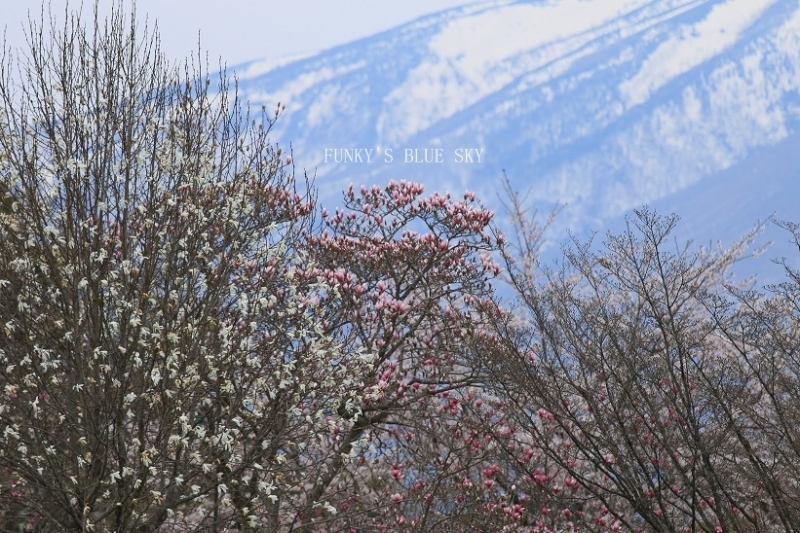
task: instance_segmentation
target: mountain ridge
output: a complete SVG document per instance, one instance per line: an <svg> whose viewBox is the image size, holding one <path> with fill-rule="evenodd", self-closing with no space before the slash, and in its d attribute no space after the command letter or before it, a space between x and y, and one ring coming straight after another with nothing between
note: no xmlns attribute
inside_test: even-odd
<svg viewBox="0 0 800 533"><path fill-rule="evenodd" d="M270 106L284 101L287 111L276 126L276 137L292 144L296 163L316 175L323 199L344 189L349 183L382 183L394 178L424 182L429 189L474 190L491 205L504 169L517 189L529 189L539 211L567 203L556 226L579 232L599 227L644 203L671 205L667 200L745 161L758 152L788 139L789 153L797 143L800 120L800 3L796 0L640 0L583 2L579 0L527 2L502 0L449 9L363 39L269 69L256 62L244 66L239 85L248 100ZM365 163L326 161L326 149L369 149L385 157ZM426 149L442 151L442 163L415 164L407 161L405 150ZM480 164L457 164L456 149L484 149ZM781 168L777 183L792 195L797 175L791 166ZM740 219L764 217L749 203L730 216Z"/></svg>

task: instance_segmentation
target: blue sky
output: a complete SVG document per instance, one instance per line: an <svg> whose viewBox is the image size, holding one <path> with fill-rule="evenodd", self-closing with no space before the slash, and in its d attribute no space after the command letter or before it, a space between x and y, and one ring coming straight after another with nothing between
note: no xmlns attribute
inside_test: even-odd
<svg viewBox="0 0 800 533"><path fill-rule="evenodd" d="M165 54L171 60L181 59L197 50L198 29L203 50L208 52L213 65L220 56L229 67L250 60L305 52L332 47L394 27L423 15L453 7L477 2L467 0L194 0L138 0L136 4L138 16L157 20ZM29 9L37 18L41 10L42 0L4 0L0 16L0 27L5 27L7 45L13 48L26 46L21 24L26 21ZM53 11L63 15L67 0L51 0ZM99 0L101 12L109 10L114 0ZM91 13L92 0L84 0L84 12ZM70 6L80 7L80 0L69 1ZM132 0L125 0L125 6L129 8Z"/></svg>

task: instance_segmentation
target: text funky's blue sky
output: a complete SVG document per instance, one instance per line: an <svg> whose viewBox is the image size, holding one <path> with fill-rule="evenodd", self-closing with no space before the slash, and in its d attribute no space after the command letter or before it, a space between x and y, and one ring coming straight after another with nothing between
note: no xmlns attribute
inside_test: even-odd
<svg viewBox="0 0 800 533"><path fill-rule="evenodd" d="M276 57L325 49L377 33L410 21L423 15L474 2L463 0L332 0L228 0L221 2L214 0L136 0L137 17L157 21L164 54L171 60L182 59L197 50L198 30L202 50L207 53L213 65L220 59L229 66L256 59ZM42 0L5 0L0 15L0 29L5 28L7 47L26 49L23 26L27 26L29 11L37 20L41 13ZM62 17L68 0L50 0L52 11ZM115 0L99 0L100 13L108 13ZM93 0L83 0L84 18L92 13ZM69 1L70 8L81 8L80 0ZM125 0L125 8L130 9L133 1Z"/></svg>

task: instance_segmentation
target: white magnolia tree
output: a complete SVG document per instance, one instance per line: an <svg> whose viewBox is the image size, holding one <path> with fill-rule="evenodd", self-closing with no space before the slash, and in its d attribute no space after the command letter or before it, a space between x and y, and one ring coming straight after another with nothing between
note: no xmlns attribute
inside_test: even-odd
<svg viewBox="0 0 800 533"><path fill-rule="evenodd" d="M289 483L287 457L303 453L310 436L333 432L324 415L355 399L353 381L370 362L356 349L345 354L320 330L321 298L335 306L337 292L319 278L297 276L296 266L309 267L309 259L297 245L312 208L307 198L297 194L285 159L267 138L276 115L247 116L224 74L215 90L202 68L170 69L160 54L158 36L146 32L143 40L133 18L127 19L118 6L105 24L95 16L95 27L89 32L74 15L61 28L47 19L30 27L30 52L18 62L6 51L0 67L0 467L0 528L75 531L255 530L280 523L279 503L334 511L322 498L312 501L302 497L303 484ZM319 448L316 459L324 463L326 448Z"/></svg>

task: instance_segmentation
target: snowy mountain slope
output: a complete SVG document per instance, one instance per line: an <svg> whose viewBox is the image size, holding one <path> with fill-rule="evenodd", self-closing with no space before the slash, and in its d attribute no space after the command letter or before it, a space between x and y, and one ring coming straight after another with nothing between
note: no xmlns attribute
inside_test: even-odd
<svg viewBox="0 0 800 533"><path fill-rule="evenodd" d="M517 188L529 188L540 208L567 202L558 223L579 230L604 227L608 221L645 202L670 205L668 198L682 199L675 208L688 220L702 221L692 213L710 213L709 205L729 205L720 216L719 231L732 232L725 218L753 221L774 210L769 204L796 195L800 150L796 150L800 120L800 0L558 0L526 2L505 0L475 4L435 14L378 35L271 68L255 63L238 68L241 88L252 104L286 102L288 112L278 123L278 140L292 143L296 164L315 174L325 196L341 190L350 182L368 183L400 178L420 180L435 189L475 190L492 205L504 168ZM783 146L787 165L771 165L771 197L761 185L766 176L737 172L736 186L703 188L727 169L747 168L747 161L773 146ZM780 216L800 219L799 211ZM467 163L465 149L475 150Z"/></svg>

